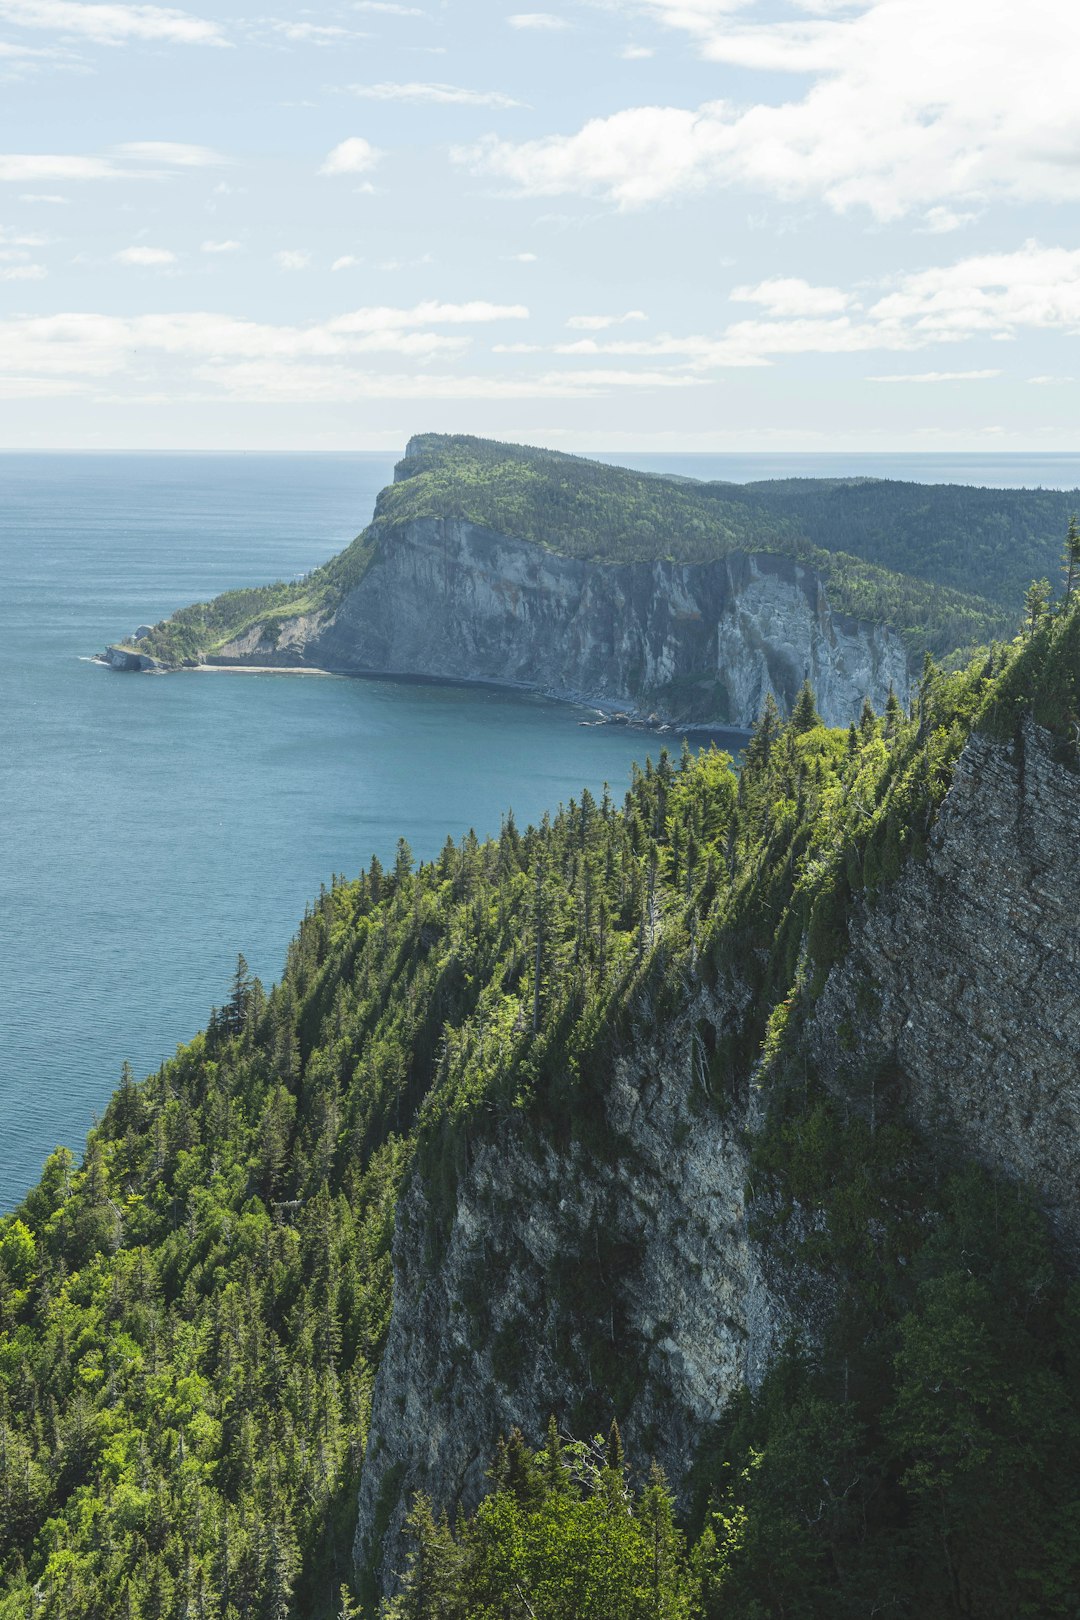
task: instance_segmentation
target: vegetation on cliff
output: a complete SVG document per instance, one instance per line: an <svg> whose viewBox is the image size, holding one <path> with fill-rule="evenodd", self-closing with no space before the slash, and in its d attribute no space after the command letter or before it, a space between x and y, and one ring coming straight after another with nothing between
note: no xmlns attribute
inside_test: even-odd
<svg viewBox="0 0 1080 1620"><path fill-rule="evenodd" d="M155 627L139 648L169 664L207 656L261 623L272 645L283 621L319 611L330 613L362 579L378 548L397 545L404 525L421 518L457 518L583 561L624 564L665 560L705 564L737 551L776 553L796 558L823 579L833 608L857 618L890 624L904 636L916 661L926 649L939 656L1011 633L1021 589L1033 572L1045 571L1056 540L1063 497L1053 492L960 490L872 481L807 480L774 487L713 484L640 473L579 457L465 437L426 435L413 439L393 484L380 495L373 524L344 552L300 583L239 591L184 609Z"/></svg>
<svg viewBox="0 0 1080 1620"><path fill-rule="evenodd" d="M869 1595L897 1615L1074 1614L1080 1493L1076 1348L1077 1301L1023 1192L956 1165L944 1170L904 1120L902 1076L866 1076L878 1102L871 1122L858 1095L843 1109L818 1089L798 1034L824 973L845 947L847 914L919 857L971 726L1010 727L1031 704L1074 760L1080 604L954 675L927 666L910 714L895 704L844 732L821 727L808 694L787 726L766 710L737 777L715 750L657 762L636 775L621 811L586 794L541 825L482 844L472 835L416 870L404 844L395 865L325 889L304 920L279 985L267 995L240 964L230 995L203 1033L142 1083L125 1074L78 1167L60 1150L20 1210L0 1223L0 1620L177 1620L330 1615L351 1572L350 1541L371 1393L389 1319L393 1209L407 1174L425 1177L436 1256L469 1140L507 1130L578 1137L602 1154L604 1079L644 1000L662 1018L736 964L754 993L741 1027L711 1058L700 1107L736 1110L753 1072L770 1105L757 1150L755 1217L764 1241L806 1245L805 1262L837 1281L835 1315L821 1346L792 1346L756 1398L737 1402L726 1423L699 1438L687 1555L658 1480L555 1475L532 1510L510 1473L471 1525L436 1534L459 1588L422 1615L564 1615L532 1599L617 1514L611 1564L582 1615L828 1616L869 1613ZM571 1417L579 1437L603 1426L633 1378L638 1346L610 1340L584 1309L569 1337L596 1341L590 1384ZM518 1609L483 1596L509 1557L529 1566ZM670 1581L648 1576L649 1545L670 1561Z"/></svg>

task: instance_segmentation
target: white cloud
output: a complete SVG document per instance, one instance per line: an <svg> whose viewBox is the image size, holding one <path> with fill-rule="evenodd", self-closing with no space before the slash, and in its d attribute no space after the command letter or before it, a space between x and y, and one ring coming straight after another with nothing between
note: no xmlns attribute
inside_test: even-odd
<svg viewBox="0 0 1080 1620"><path fill-rule="evenodd" d="M228 159L211 148L199 144L161 141L122 142L115 150L136 163L146 162L170 167L191 168L215 167L227 163Z"/></svg>
<svg viewBox="0 0 1080 1620"><path fill-rule="evenodd" d="M426 370L381 372L368 369L363 357L384 354L422 363L458 357L468 342L465 325L526 317L523 306L500 306L478 300L455 305L431 300L408 307L365 307L317 324L301 327L274 326L205 312L119 317L88 313L27 317L0 322L0 394L46 394L93 390L112 379L112 399L125 397L120 390L125 378L134 381L142 397L249 399L256 402L342 402L369 399L506 399L598 397L624 390L645 392L700 387L706 380L678 370L645 370L606 366L488 375ZM431 329L440 326L460 329L449 334Z"/></svg>
<svg viewBox="0 0 1080 1620"><path fill-rule="evenodd" d="M321 167L320 174L335 175L366 173L376 167L384 153L363 137L351 137L344 140L331 150Z"/></svg>
<svg viewBox="0 0 1080 1620"><path fill-rule="evenodd" d="M280 250L273 255L281 271L299 271L310 267L312 260L310 252L303 250Z"/></svg>
<svg viewBox="0 0 1080 1620"><path fill-rule="evenodd" d="M423 17L428 14L423 9L394 3L390 0L353 0L353 9L358 11L412 17Z"/></svg>
<svg viewBox="0 0 1080 1620"><path fill-rule="evenodd" d="M383 82L367 85L353 84L346 87L350 92L359 97L378 100L396 100L408 102L480 106L498 108L515 108L524 105L501 91L478 91L438 82Z"/></svg>
<svg viewBox="0 0 1080 1620"><path fill-rule="evenodd" d="M208 147L188 143L166 142L128 142L116 147L110 156L74 154L0 154L0 180L9 182L113 180L127 178L154 179L170 169L213 167L229 161ZM26 200L63 202L67 200L54 194L38 194Z"/></svg>
<svg viewBox="0 0 1080 1620"><path fill-rule="evenodd" d="M1063 376L1048 374L1032 376L1028 380L1029 384L1055 386L1068 385L1075 383L1075 378L1071 376Z"/></svg>
<svg viewBox="0 0 1080 1620"><path fill-rule="evenodd" d="M172 251L147 245L135 245L117 252L114 256L115 261L125 265L150 268L162 268L176 264L176 255Z"/></svg>
<svg viewBox="0 0 1080 1620"><path fill-rule="evenodd" d="M540 12L540 13L511 14L507 19L508 24L515 29L539 31L559 31L567 29L571 26L566 19L556 14Z"/></svg>
<svg viewBox="0 0 1080 1620"><path fill-rule="evenodd" d="M201 250L204 254L215 255L224 255L234 253L241 250L241 242L232 239L220 240L207 239L201 245Z"/></svg>
<svg viewBox="0 0 1080 1620"><path fill-rule="evenodd" d="M39 264L33 263L21 263L8 265L0 265L0 281L11 282L20 281L43 280L47 275L47 270Z"/></svg>
<svg viewBox="0 0 1080 1620"><path fill-rule="evenodd" d="M333 261L330 268L332 272L336 272L355 267L363 261L354 255L343 255Z"/></svg>
<svg viewBox="0 0 1080 1620"><path fill-rule="evenodd" d="M512 399L600 397L624 388L647 391L698 386L702 380L675 374L612 370L573 373L556 371L536 375L504 376L433 374L389 374L358 371L343 367L285 367L272 361L254 361L237 365L209 365L196 368L195 376L218 387L232 399L263 403L357 403L372 399Z"/></svg>
<svg viewBox="0 0 1080 1620"><path fill-rule="evenodd" d="M524 305L501 306L478 300L459 304L427 300L409 307L365 306L323 322L305 326L274 325L201 311L122 317L91 313L73 313L0 321L0 373L103 376L128 370L135 354L204 360L341 360L353 355L373 352L426 353L457 351L465 339L431 332L430 327L461 327L529 317Z"/></svg>
<svg viewBox="0 0 1080 1620"><path fill-rule="evenodd" d="M648 59L654 57L654 48L631 43L623 46L619 53L621 59L631 61Z"/></svg>
<svg viewBox="0 0 1080 1620"><path fill-rule="evenodd" d="M759 303L771 316L784 317L820 316L843 312L851 302L851 295L835 287L814 286L799 278L777 278L768 279L754 286L739 286L733 289L730 295L733 301Z"/></svg>
<svg viewBox="0 0 1080 1620"><path fill-rule="evenodd" d="M20 201L31 204L68 205L69 199L60 194L50 193L25 193L20 196Z"/></svg>
<svg viewBox="0 0 1080 1620"><path fill-rule="evenodd" d="M58 154L0 154L0 181L31 183L35 181L116 179L124 177L126 171L111 161L103 158Z"/></svg>
<svg viewBox="0 0 1080 1620"><path fill-rule="evenodd" d="M569 328L580 330L601 330L626 323L643 321L648 319L642 310L632 310L619 315L608 314L602 315L575 315L568 318L565 324Z"/></svg>
<svg viewBox="0 0 1080 1620"><path fill-rule="evenodd" d="M538 256L535 252L526 251L502 256L507 262L530 263L534 263L538 261Z"/></svg>
<svg viewBox="0 0 1080 1620"><path fill-rule="evenodd" d="M321 45L329 45L337 43L346 38L362 38L366 36L337 25L321 24L274 19L271 23L272 29L294 42Z"/></svg>
<svg viewBox="0 0 1080 1620"><path fill-rule="evenodd" d="M979 211L958 211L943 205L937 205L927 210L923 217L923 223L919 230L926 234L946 234L961 229L980 218Z"/></svg>
<svg viewBox="0 0 1080 1620"><path fill-rule="evenodd" d="M809 75L809 87L791 99L745 105L713 100L695 109L642 105L589 121L576 132L516 143L492 139L457 153L457 159L530 195L600 194L628 208L715 186L735 186L791 200L821 200L838 212L861 207L882 221L938 206L979 203L995 195L1027 203L1080 201L1080 100L1074 92L1075 63L1080 56L1080 8L1060 0L1031 0L1023 7L972 0L865 0L807 21L735 26L726 5L703 0L657 0L648 9L661 21L694 34L704 57L731 65Z"/></svg>
<svg viewBox="0 0 1080 1620"><path fill-rule="evenodd" d="M158 41L189 44L225 45L227 41L217 23L175 9L143 4L85 4L72 0L0 0L0 19L20 26L85 37L97 43L113 45L132 40Z"/></svg>
<svg viewBox="0 0 1080 1620"><path fill-rule="evenodd" d="M930 371L919 373L875 375L865 379L876 383L902 383L933 384L991 379L1000 377L1002 373L997 368L965 371Z"/></svg>

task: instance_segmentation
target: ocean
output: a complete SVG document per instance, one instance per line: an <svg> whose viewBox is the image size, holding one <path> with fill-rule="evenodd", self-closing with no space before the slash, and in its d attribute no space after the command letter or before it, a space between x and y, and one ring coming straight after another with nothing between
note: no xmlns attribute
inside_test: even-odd
<svg viewBox="0 0 1080 1620"><path fill-rule="evenodd" d="M516 693L400 682L212 674L157 679L118 676L89 661L107 642L192 601L232 588L300 574L331 556L365 525L395 458L383 455L10 454L0 455L0 1136L0 1211L16 1205L57 1143L76 1149L115 1085L124 1059L145 1074L204 1025L211 1006L224 1001L238 950L267 984L276 978L305 905L335 873L355 875L374 853L389 861L402 833L419 859L434 855L449 835L496 833L508 806L523 826L587 786L622 796L632 762L656 741L618 729L579 727L580 712ZM929 480L1076 487L1080 482L1080 457L656 456L604 456L628 465L729 480L850 473Z"/></svg>

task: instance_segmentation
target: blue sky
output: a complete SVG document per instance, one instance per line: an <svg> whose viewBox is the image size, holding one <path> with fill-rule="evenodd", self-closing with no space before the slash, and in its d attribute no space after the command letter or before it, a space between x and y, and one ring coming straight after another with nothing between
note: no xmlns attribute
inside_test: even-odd
<svg viewBox="0 0 1080 1620"><path fill-rule="evenodd" d="M184 8L55 0L0 0L0 444L8 447L397 448L413 430L469 431L575 449L1075 450L1080 332L1080 9L1070 0L807 0L789 7L742 0L561 0L549 10L515 10L515 0L355 0L277 11L217 0Z"/></svg>

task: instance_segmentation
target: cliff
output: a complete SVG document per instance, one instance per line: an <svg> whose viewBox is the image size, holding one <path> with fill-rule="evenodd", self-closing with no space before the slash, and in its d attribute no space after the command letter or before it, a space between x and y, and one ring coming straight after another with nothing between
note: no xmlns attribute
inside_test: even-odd
<svg viewBox="0 0 1080 1620"><path fill-rule="evenodd" d="M850 948L829 977L808 1032L807 1044L833 1088L850 1095L856 1075L877 1071L897 1074L928 1137L1034 1188L1065 1241L1080 1253L1080 931L1076 902L1080 789L1076 752L1028 720L1009 742L975 734L962 752L924 863L913 863L899 876L886 903L860 911L850 930ZM857 1017L857 1007L872 1005L872 1017Z"/></svg>
<svg viewBox="0 0 1080 1620"><path fill-rule="evenodd" d="M769 692L787 713L805 677L811 679L823 717L838 725L856 717L865 694L881 708L891 684L905 701L911 677L902 639L886 626L858 620L834 610L816 572L785 555L735 553L710 563L637 562L618 566L563 557L529 542L507 538L458 519L418 518L384 534L377 523L375 555L361 583L331 613L281 621L268 639L257 626L219 648L215 662L302 663L343 672L421 675L451 680L480 680L533 688L556 698L658 714L661 718L751 725Z"/></svg>
<svg viewBox="0 0 1080 1620"><path fill-rule="evenodd" d="M807 540L789 514L748 488L657 477L525 447L428 435L412 441L367 530L345 551L302 581L237 592L181 610L126 650L171 666L206 661L498 682L671 720L750 726L770 693L785 714L805 678L811 679L824 718L839 725L857 716L864 695L881 707L891 684L903 701L925 650L941 653L988 640L1010 627L1008 613L992 602L881 565L882 535L872 532L875 561ZM819 540L828 526L808 495ZM825 499L845 493L829 483Z"/></svg>
<svg viewBox="0 0 1080 1620"><path fill-rule="evenodd" d="M1077 1316L1075 828L1080 820L1080 602L1058 607L1033 633L952 674L928 667L910 704L832 731L807 712L758 724L739 769L712 749L637 771L621 809L586 795L523 833L509 817L498 841L467 837L416 869L408 851L318 895L269 995L242 964L207 1029L139 1085L126 1072L78 1167L59 1149L19 1211L0 1222L0 1587L7 1610L93 1620L205 1610L327 1619L354 1564L371 1597L397 1580L410 1546L400 1533L411 1492L425 1486L439 1509L476 1506L499 1433L520 1424L536 1442L549 1414L584 1443L617 1416L640 1474L653 1456L666 1465L694 1558L673 1529L665 1543L681 1594L671 1620L751 1620L780 1611L819 1620L881 1608L940 1619L1072 1614L1079 1582L1080 1416ZM522 1613L580 1614L531 1601L574 1558L601 1592L613 1554L606 1513L637 1514L613 1465L596 1497L586 1478L557 1475L556 1517L578 1504L602 1533L578 1554L547 1542L521 1580ZM497 1493L477 1510L484 1545L530 1510L524 1475L508 1483L506 1450ZM458 1581L470 1531L445 1529L419 1511L433 1559ZM508 1588L497 1558L493 1588L460 1588L447 1620L500 1612Z"/></svg>
<svg viewBox="0 0 1080 1620"><path fill-rule="evenodd" d="M375 1386L370 1439L360 1491L356 1551L360 1567L377 1564L384 1584L402 1564L401 1526L412 1492L424 1488L438 1507L472 1509L487 1487L485 1472L497 1438L515 1425L539 1436L551 1411L587 1427L598 1386L608 1393L631 1451L658 1457L685 1501L690 1461L740 1387L756 1388L789 1332L819 1344L844 1286L828 1255L826 1198L778 1217L759 1159L784 1064L732 1036L761 1026L747 974L734 965L713 989L687 998L669 1021L642 1009L625 1045L598 1083L603 1108L589 1138L615 1145L600 1160L585 1146L556 1152L551 1136L509 1128L472 1147L461 1164L452 1214L435 1250L425 1182L416 1177L400 1206L394 1243L394 1303L386 1349ZM845 948L818 992L797 988L788 1056L802 1090L817 1075L845 1111L856 1110L873 1130L901 1113L937 1171L972 1158L1035 1193L1068 1249L1080 1254L1080 1102L1076 827L1080 824L1080 773L1058 740L1028 721L1010 742L973 733L960 754L922 859L907 860L897 881L853 899Z"/></svg>

